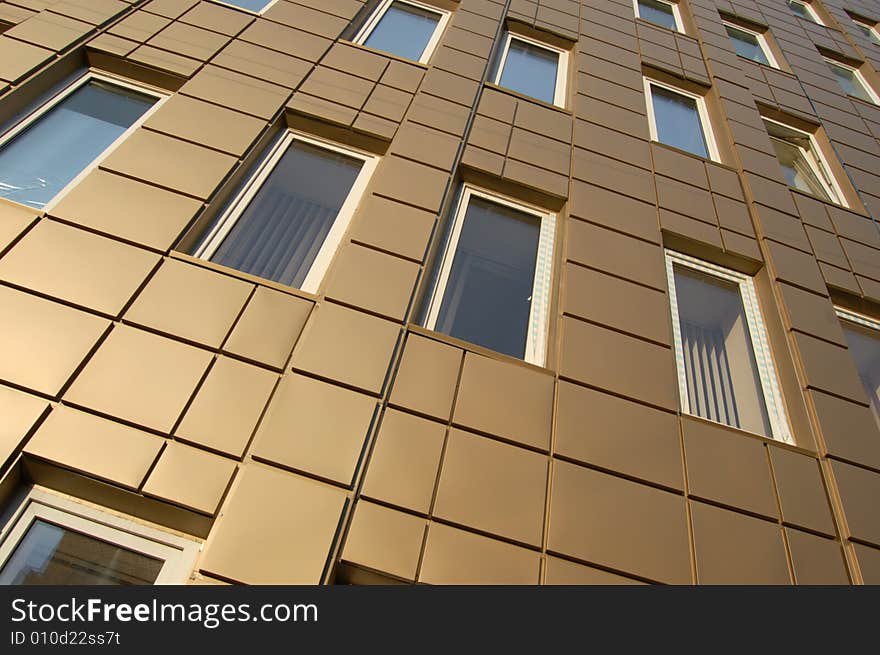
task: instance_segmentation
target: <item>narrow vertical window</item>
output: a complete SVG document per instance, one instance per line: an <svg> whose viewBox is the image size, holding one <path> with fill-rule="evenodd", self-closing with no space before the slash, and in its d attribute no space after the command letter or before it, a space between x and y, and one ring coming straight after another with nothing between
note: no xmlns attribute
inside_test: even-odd
<svg viewBox="0 0 880 655"><path fill-rule="evenodd" d="M677 253L667 251L667 268L682 408L684 412L757 434L788 442L792 441L783 409L777 380L752 280L747 276Z"/></svg>
<svg viewBox="0 0 880 655"><path fill-rule="evenodd" d="M718 160L719 156L712 132L704 99L700 96L682 91L645 78L645 88L651 136L652 140L681 149L701 157Z"/></svg>
<svg viewBox="0 0 880 655"><path fill-rule="evenodd" d="M134 128L142 122L162 97L157 94L89 72L39 108L0 138L0 196L41 210L87 172Z"/></svg>
<svg viewBox="0 0 880 655"><path fill-rule="evenodd" d="M764 122L770 139L788 185L794 188L826 201L844 204L843 195L831 173L814 137L808 133L765 118Z"/></svg>
<svg viewBox="0 0 880 655"><path fill-rule="evenodd" d="M450 15L448 11L441 10L426 4L409 0L383 0L355 38L354 42L410 60L427 63L439 40Z"/></svg>
<svg viewBox="0 0 880 655"><path fill-rule="evenodd" d="M853 17L852 19L857 29L861 32L875 45L880 45L880 35L877 30L876 22L869 22L865 20Z"/></svg>
<svg viewBox="0 0 880 655"><path fill-rule="evenodd" d="M825 58L826 63L843 91L848 95L873 104L880 104L880 99L867 83L860 71L853 67L827 58Z"/></svg>
<svg viewBox="0 0 880 655"><path fill-rule="evenodd" d="M288 132L276 143L250 180L244 185L228 208L208 231L193 253L197 256L266 279L312 292L316 290L349 222L376 162L374 157L337 147Z"/></svg>
<svg viewBox="0 0 880 655"><path fill-rule="evenodd" d="M566 51L546 45L530 39L508 33L501 52L494 79L495 84L560 107L565 106L566 80L568 55Z"/></svg>
<svg viewBox="0 0 880 655"><path fill-rule="evenodd" d="M843 329L848 345L878 425L880 428L880 321L879 321L837 307L837 314L841 320Z"/></svg>
<svg viewBox="0 0 880 655"><path fill-rule="evenodd" d="M34 488L28 495L19 509L0 533L0 585L128 585L183 584L190 571L198 551L198 543L181 538Z"/></svg>
<svg viewBox="0 0 880 655"><path fill-rule="evenodd" d="M677 2L671 2L664 0L634 0L635 15L639 18L674 31L684 32L679 8Z"/></svg>
<svg viewBox="0 0 880 655"><path fill-rule="evenodd" d="M728 22L724 22L725 29L738 55L764 65L778 68L778 65L763 34Z"/></svg>
<svg viewBox="0 0 880 655"><path fill-rule="evenodd" d="M427 327L493 350L540 365L544 364L555 220L555 216L513 203L466 186L456 211L446 251L441 262L435 289L428 310Z"/></svg>

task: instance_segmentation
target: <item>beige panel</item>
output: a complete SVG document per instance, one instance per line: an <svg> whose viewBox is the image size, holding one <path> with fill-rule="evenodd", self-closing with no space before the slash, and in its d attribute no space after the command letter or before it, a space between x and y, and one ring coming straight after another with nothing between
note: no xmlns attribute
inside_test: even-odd
<svg viewBox="0 0 880 655"><path fill-rule="evenodd" d="M697 576L699 584L741 584L764 585L791 584L780 525L697 502L691 504L697 567Z"/></svg>
<svg viewBox="0 0 880 655"><path fill-rule="evenodd" d="M0 199L0 251L4 250L25 228L29 226L40 213L30 208L8 201L4 199Z"/></svg>
<svg viewBox="0 0 880 655"><path fill-rule="evenodd" d="M451 430L443 462L434 510L434 516L539 547L542 538L548 461L546 457L526 450L458 430Z"/></svg>
<svg viewBox="0 0 880 655"><path fill-rule="evenodd" d="M316 310L296 348L292 360L294 368L339 381L376 394L382 389L391 359L399 334L399 327L393 323L330 303L325 303Z"/></svg>
<svg viewBox="0 0 880 655"><path fill-rule="evenodd" d="M205 200L217 187L236 162L235 158L212 150L141 128L129 137L102 162L101 168L144 180L166 188L176 190Z"/></svg>
<svg viewBox="0 0 880 655"><path fill-rule="evenodd" d="M732 506L773 518L777 517L778 510L764 443L720 426L683 415L682 420L687 471L690 495Z"/></svg>
<svg viewBox="0 0 880 655"><path fill-rule="evenodd" d="M241 472L239 484L232 489L228 500L223 507L221 518L211 535L199 569L203 572L246 584L314 585L320 582L346 499L343 491L274 469L252 464Z"/></svg>
<svg viewBox="0 0 880 655"><path fill-rule="evenodd" d="M781 506L783 519L786 523L825 533L830 536L834 536L836 531L818 462L815 458L785 450L771 447L769 450Z"/></svg>
<svg viewBox="0 0 880 655"><path fill-rule="evenodd" d="M268 120L285 102L289 94L288 90L248 76L209 65L205 67L180 89L181 93L235 109Z"/></svg>
<svg viewBox="0 0 880 655"><path fill-rule="evenodd" d="M795 575L796 583L800 585L846 585L850 583L841 547L839 542L796 530L786 529Z"/></svg>
<svg viewBox="0 0 880 655"><path fill-rule="evenodd" d="M188 263L167 259L123 317L127 321L216 348L220 346L248 298L254 285Z"/></svg>
<svg viewBox="0 0 880 655"><path fill-rule="evenodd" d="M178 437L238 458L242 456L277 381L277 375L266 370L221 356L215 363L192 403L187 410L176 432Z"/></svg>
<svg viewBox="0 0 880 655"><path fill-rule="evenodd" d="M276 393L258 432L253 451L254 456L288 467L304 471L348 485L352 480L376 407L375 400L365 395L299 375L292 375L283 380Z"/></svg>
<svg viewBox="0 0 880 655"><path fill-rule="evenodd" d="M61 405L52 412L25 447L27 453L132 489L138 488L158 455L165 441L157 436Z"/></svg>
<svg viewBox="0 0 880 655"><path fill-rule="evenodd" d="M65 396L66 400L163 432L169 432L195 389L212 358L210 353L121 324L115 328L72 385Z"/></svg>
<svg viewBox="0 0 880 655"><path fill-rule="evenodd" d="M390 403L445 420L449 419L458 381L458 375L461 364L462 351L445 344L413 334L408 334L403 356L394 381Z"/></svg>
<svg viewBox="0 0 880 655"><path fill-rule="evenodd" d="M57 394L110 324L107 320L4 287L0 287L0 379L53 395Z"/></svg>
<svg viewBox="0 0 880 655"><path fill-rule="evenodd" d="M590 389L562 381L559 383L555 451L563 456L681 490L683 486L682 460L677 416Z"/></svg>
<svg viewBox="0 0 880 655"><path fill-rule="evenodd" d="M118 314L160 259L158 255L52 221L44 220L37 224L0 262L0 278L15 284L114 316Z"/></svg>
<svg viewBox="0 0 880 655"><path fill-rule="evenodd" d="M865 584L870 585L880 585L880 549L873 548L860 544L853 544L854 548Z"/></svg>
<svg viewBox="0 0 880 655"><path fill-rule="evenodd" d="M172 245L188 222L203 205L200 201L101 170L94 170L50 211L51 215L112 235L164 251Z"/></svg>
<svg viewBox="0 0 880 655"><path fill-rule="evenodd" d="M344 561L411 581L415 579L418 564L427 524L426 520L401 512L370 503L362 501L357 505L347 537L342 555Z"/></svg>
<svg viewBox="0 0 880 655"><path fill-rule="evenodd" d="M236 467L233 461L207 453L198 449L171 441L161 455L158 462L150 474L143 488L144 493L170 501L209 515L214 514L231 479Z"/></svg>
<svg viewBox="0 0 880 655"><path fill-rule="evenodd" d="M225 351L279 369L283 368L314 304L297 297L260 286L252 297L223 347Z"/></svg>
<svg viewBox="0 0 880 655"><path fill-rule="evenodd" d="M353 241L357 241L419 261L424 257L426 249L436 218L434 214L373 195L366 199L352 225L351 237Z"/></svg>
<svg viewBox="0 0 880 655"><path fill-rule="evenodd" d="M554 387L553 377L527 367L468 353L465 358L457 399L453 416L453 422L462 426L489 433L536 448L547 450L550 442Z"/></svg>
<svg viewBox="0 0 880 655"><path fill-rule="evenodd" d="M370 459L362 491L365 496L370 497L426 514L431 506L446 430L444 425L392 409L387 409Z"/></svg>
<svg viewBox="0 0 880 655"><path fill-rule="evenodd" d="M457 585L491 585L506 584L533 585L539 582L540 553L437 523L432 523L429 529L419 581L430 584Z"/></svg>
<svg viewBox="0 0 880 655"><path fill-rule="evenodd" d="M582 565L555 557L547 556L545 584L550 585L640 585L644 583L595 568Z"/></svg>
<svg viewBox="0 0 880 655"><path fill-rule="evenodd" d="M548 549L656 581L688 585L691 581L690 559L684 499L680 496L560 461L554 461Z"/></svg>
<svg viewBox="0 0 880 655"><path fill-rule="evenodd" d="M831 461L832 467L840 494L849 528L854 537L880 545L880 523L877 519L877 500L880 496L880 474L839 462Z"/></svg>
<svg viewBox="0 0 880 655"><path fill-rule="evenodd" d="M0 386L0 431L0 464L6 461L8 457L14 453L21 444L25 436L50 405L47 401L4 386Z"/></svg>

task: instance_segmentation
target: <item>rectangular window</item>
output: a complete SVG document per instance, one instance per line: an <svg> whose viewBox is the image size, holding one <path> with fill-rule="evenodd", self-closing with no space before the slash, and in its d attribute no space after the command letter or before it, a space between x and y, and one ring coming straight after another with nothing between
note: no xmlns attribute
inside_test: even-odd
<svg viewBox="0 0 880 655"><path fill-rule="evenodd" d="M568 52L521 36L507 33L493 80L498 85L557 106L565 107L565 100Z"/></svg>
<svg viewBox="0 0 880 655"><path fill-rule="evenodd" d="M836 308L837 315L841 319L843 329L849 348L879 427L880 427L880 321L840 308Z"/></svg>
<svg viewBox="0 0 880 655"><path fill-rule="evenodd" d="M764 35L760 33L725 21L724 26L738 55L761 64L777 68L779 67Z"/></svg>
<svg viewBox="0 0 880 655"><path fill-rule="evenodd" d="M555 225L555 215L518 204L483 192L466 185L463 189L450 230L447 247L441 262L426 321L427 328L539 365L544 365L549 311Z"/></svg>
<svg viewBox="0 0 880 655"><path fill-rule="evenodd" d="M655 81L645 78L645 88L651 139L708 159L720 160L710 125L707 108L703 97L677 89Z"/></svg>
<svg viewBox="0 0 880 655"><path fill-rule="evenodd" d="M764 122L777 157L789 186L827 201L845 205L843 194L832 175L813 135L772 120L764 118Z"/></svg>
<svg viewBox="0 0 880 655"><path fill-rule="evenodd" d="M875 22L870 22L866 20L855 18L853 17L852 19L857 28L873 43L880 46L880 35L877 30L877 26Z"/></svg>
<svg viewBox="0 0 880 655"><path fill-rule="evenodd" d="M667 250L666 261L680 393L683 412L778 440L793 443L787 421L752 279L748 276Z"/></svg>
<svg viewBox="0 0 880 655"><path fill-rule="evenodd" d="M277 2L279 0L212 0L215 2L236 7L242 9L256 13L261 13Z"/></svg>
<svg viewBox="0 0 880 655"><path fill-rule="evenodd" d="M873 104L880 104L880 99L867 83L860 71L853 67L827 58L824 58L835 78L843 91L848 95Z"/></svg>
<svg viewBox="0 0 880 655"><path fill-rule="evenodd" d="M43 209L71 188L143 121L165 96L91 72L80 78L57 94L0 137L0 197L39 209Z"/></svg>
<svg viewBox="0 0 880 655"><path fill-rule="evenodd" d="M820 25L824 25L815 9L810 5L812 4L798 0L787 0L787 3L792 12L796 15L804 19L811 21Z"/></svg>
<svg viewBox="0 0 880 655"><path fill-rule="evenodd" d="M34 488L28 495L20 508L0 534L0 585L129 585L184 584L191 570L199 547L197 543Z"/></svg>
<svg viewBox="0 0 880 655"><path fill-rule="evenodd" d="M383 0L355 38L354 42L410 60L427 63L439 40L450 15L448 11L441 10L422 3L409 0Z"/></svg>
<svg viewBox="0 0 880 655"><path fill-rule="evenodd" d="M194 255L253 275L310 292L316 291L348 225L377 162L376 157L336 146L287 131L275 144L254 173L196 247Z"/></svg>
<svg viewBox="0 0 880 655"><path fill-rule="evenodd" d="M680 10L677 2L669 2L665 0L633 0L636 18L637 17L668 29L684 33L683 23L681 19Z"/></svg>

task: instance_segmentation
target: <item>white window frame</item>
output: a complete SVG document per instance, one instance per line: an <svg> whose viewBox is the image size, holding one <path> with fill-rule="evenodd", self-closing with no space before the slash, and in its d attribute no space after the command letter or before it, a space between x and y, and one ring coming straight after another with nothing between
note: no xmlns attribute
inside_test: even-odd
<svg viewBox="0 0 880 655"><path fill-rule="evenodd" d="M851 20L856 24L860 26L869 32L867 36L871 43L876 45L880 45L880 33L877 28L877 24L869 21L866 19L862 19L851 16Z"/></svg>
<svg viewBox="0 0 880 655"><path fill-rule="evenodd" d="M549 51L557 55L557 70L553 104L564 109L566 105L569 52L542 42L508 31L505 36L503 47L492 81L493 84L503 87L500 82L503 72L511 42L517 40ZM534 98L541 103L542 99ZM519 92L509 89L515 93Z"/></svg>
<svg viewBox="0 0 880 655"><path fill-rule="evenodd" d="M438 15L439 19L434 31L418 61L423 64L427 64L441 39L451 15L450 11L443 9L414 0L383 0L377 8L357 34L353 42L359 45L364 45L369 36L378 25L387 12L395 2L412 6ZM387 53L396 56L392 53Z"/></svg>
<svg viewBox="0 0 880 655"><path fill-rule="evenodd" d="M709 158L713 161L720 162L720 155L714 135L714 131L704 96L698 95L648 77L644 77L644 84L648 116L649 130L651 140L660 143L656 123L651 86L657 86L695 100L702 131L706 141Z"/></svg>
<svg viewBox="0 0 880 655"><path fill-rule="evenodd" d="M35 520L39 520L92 537L147 556L163 560L163 565L154 583L158 585L184 584L192 571L201 546L199 542L166 532L41 489L34 486L28 493L21 504L0 532L0 571L4 567Z"/></svg>
<svg viewBox="0 0 880 655"><path fill-rule="evenodd" d="M795 441L791 432L768 339L752 277L669 249L665 250L667 276L681 407L681 412L691 415L688 393L674 271L676 264L737 285L739 289L750 338L757 365L762 392L771 428L770 438L794 445ZM704 417L697 417L715 422Z"/></svg>
<svg viewBox="0 0 880 655"><path fill-rule="evenodd" d="M428 307L425 327L434 331L444 298L448 282L470 200L475 197L537 217L540 221L540 231L526 343L524 361L540 366L544 365L546 356L550 310L552 274L553 273L556 214L480 189L469 184L464 184L456 207L450 232Z"/></svg>
<svg viewBox="0 0 880 655"><path fill-rule="evenodd" d="M363 162L362 166L319 251L300 289L309 293L316 293L350 223L379 160L377 156L342 146L288 129L275 143L254 172L218 219L212 225L193 255L201 259L210 260L259 191L290 146L297 141L329 151L339 153Z"/></svg>
<svg viewBox="0 0 880 655"><path fill-rule="evenodd" d="M51 110L75 92L92 81L101 82L156 98L156 102L135 122L99 154L76 176L40 209L14 200L6 199L12 202L43 212L49 211L90 173L153 114L171 95L152 87L135 83L91 69L89 69L39 106L8 130L0 135L0 150L18 135L36 123Z"/></svg>
<svg viewBox="0 0 880 655"><path fill-rule="evenodd" d="M779 70L780 67L769 45L769 43L764 33L759 32L728 20L722 20L723 25L748 34L755 36L760 48L767 59L771 67Z"/></svg>
<svg viewBox="0 0 880 655"><path fill-rule="evenodd" d="M794 3L803 6L814 22L819 25L825 26L824 22L823 22L818 13L815 9L810 2L806 2L801 0L789 0L786 4Z"/></svg>
<svg viewBox="0 0 880 655"><path fill-rule="evenodd" d="M880 338L880 320L874 319L841 307L835 306L835 312L838 317L843 320L863 326L878 332L878 338Z"/></svg>
<svg viewBox="0 0 880 655"><path fill-rule="evenodd" d="M859 69L843 62L824 56L823 59L829 64L852 72L857 81L863 88L871 99L872 103L876 105L880 105L880 97L867 81ZM847 96L851 98L856 96ZM862 100L860 98L855 99Z"/></svg>
<svg viewBox="0 0 880 655"><path fill-rule="evenodd" d="M235 9L244 12L254 15L262 15L278 2L278 0L269 0L267 4L259 11L251 10L223 0L207 0L210 2Z"/></svg>
<svg viewBox="0 0 880 655"><path fill-rule="evenodd" d="M685 33L684 26L678 2L672 2L668 0L656 0L659 2L670 6L672 10L675 23L678 32ZM633 0L634 12L636 18L641 18L639 9L638 0ZM664 27L645 19L641 19L659 27Z"/></svg>
<svg viewBox="0 0 880 655"><path fill-rule="evenodd" d="M815 135L791 126L791 125L762 116L764 121L776 124L805 136L809 139L811 146L811 152L800 146L801 152L833 203L846 207L848 206L844 193L836 177L832 172L824 153L820 147ZM768 134L769 139L778 138Z"/></svg>

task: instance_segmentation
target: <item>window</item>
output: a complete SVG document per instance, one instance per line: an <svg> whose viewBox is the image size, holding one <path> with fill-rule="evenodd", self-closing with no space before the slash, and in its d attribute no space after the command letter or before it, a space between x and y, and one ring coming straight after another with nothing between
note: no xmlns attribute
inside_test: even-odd
<svg viewBox="0 0 880 655"><path fill-rule="evenodd" d="M495 84L560 107L565 107L565 98L568 52L546 45L525 37L507 33L493 80Z"/></svg>
<svg viewBox="0 0 880 655"><path fill-rule="evenodd" d="M843 194L832 175L813 135L772 120L764 118L764 122L777 157L789 186L827 201L845 205Z"/></svg>
<svg viewBox="0 0 880 655"><path fill-rule="evenodd" d="M655 81L645 78L645 86L651 139L689 152L701 157L719 160L718 152L710 126L706 105L703 97L677 89Z"/></svg>
<svg viewBox="0 0 880 655"><path fill-rule="evenodd" d="M250 11L256 13L261 13L270 6L274 4L278 0L213 0L221 4L229 5Z"/></svg>
<svg viewBox="0 0 880 655"><path fill-rule="evenodd" d="M777 68L779 67L764 35L760 33L725 21L724 25L738 55L761 64Z"/></svg>
<svg viewBox="0 0 880 655"><path fill-rule="evenodd" d="M463 189L450 230L447 248L440 265L426 320L426 327L538 365L544 365L555 227L555 215L518 204L483 192L466 185Z"/></svg>
<svg viewBox="0 0 880 655"><path fill-rule="evenodd" d="M842 320L842 326L849 348L879 427L880 427L880 321L875 320L840 308L836 308L837 314Z"/></svg>
<svg viewBox="0 0 880 655"><path fill-rule="evenodd" d="M637 17L674 31L684 32L679 6L676 2L671 2L664 0L634 0L635 15Z"/></svg>
<svg viewBox="0 0 880 655"><path fill-rule="evenodd" d="M441 36L446 23L449 18L449 13L421 3L408 0L383 0L377 9L355 38L354 42L410 60L427 63Z"/></svg>
<svg viewBox="0 0 880 655"><path fill-rule="evenodd" d="M775 439L793 443L782 404L778 384L752 279L748 276L667 250L666 261L680 393L683 412Z"/></svg>
<svg viewBox="0 0 880 655"><path fill-rule="evenodd" d="M812 4L799 0L787 0L787 4L793 13L802 18L811 21L820 25L824 25L822 21L819 17L815 9L810 5Z"/></svg>
<svg viewBox="0 0 880 655"><path fill-rule="evenodd" d="M877 30L876 22L870 21L863 19L852 17L852 19L857 28L874 44L880 45L880 35Z"/></svg>
<svg viewBox="0 0 880 655"><path fill-rule="evenodd" d="M860 71L853 67L827 58L825 60L833 74L842 89L847 95L852 96L873 104L880 104L880 100L875 92L870 87L865 80Z"/></svg>
<svg viewBox="0 0 880 655"><path fill-rule="evenodd" d="M148 527L38 489L33 489L0 535L0 585L123 585L184 584L191 570L199 547L198 543Z"/></svg>
<svg viewBox="0 0 880 655"><path fill-rule="evenodd" d="M116 145L145 120L150 111L156 107L163 96L95 73L88 73L42 105L0 138L0 197L40 209L57 199L83 177Z"/></svg>
<svg viewBox="0 0 880 655"><path fill-rule="evenodd" d="M316 291L331 258L338 246L376 163L375 157L335 146L288 131L276 142L255 172L197 246L194 255L259 277L312 292Z"/></svg>

